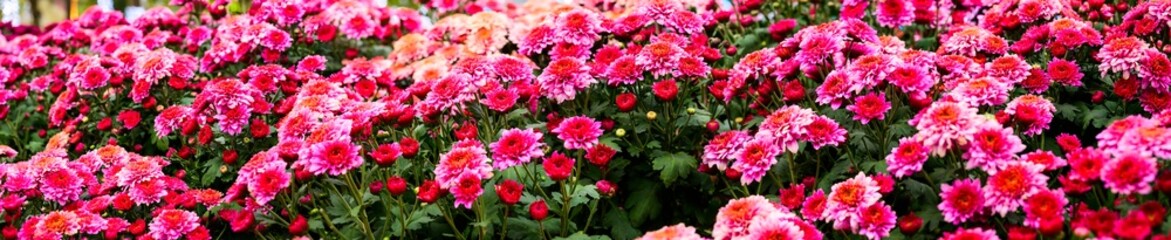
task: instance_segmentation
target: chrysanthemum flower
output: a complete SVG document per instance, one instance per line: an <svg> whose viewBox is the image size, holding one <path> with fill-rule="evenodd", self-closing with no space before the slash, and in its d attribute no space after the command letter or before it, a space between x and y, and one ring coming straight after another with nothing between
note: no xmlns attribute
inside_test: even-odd
<svg viewBox="0 0 1171 240"><path fill-rule="evenodd" d="M887 81L909 95L924 95L935 84L936 79L930 75L923 67L913 64L903 64L896 67L888 76Z"/></svg>
<svg viewBox="0 0 1171 240"><path fill-rule="evenodd" d="M164 181L160 178L152 179L138 182L131 185L128 194L131 200L136 204L141 205L145 205L159 202L164 197L168 194Z"/></svg>
<svg viewBox="0 0 1171 240"><path fill-rule="evenodd" d="M680 61L686 54L685 50L679 46L665 41L657 41L643 47L636 57L636 64L641 68L652 73L656 76L663 76L669 74L677 76L680 75L678 67Z"/></svg>
<svg viewBox="0 0 1171 240"><path fill-rule="evenodd" d="M801 214L804 218L812 220L820 220L825 219L826 214L824 214L826 205L827 199L826 195L822 189L817 189L805 199L801 206Z"/></svg>
<svg viewBox="0 0 1171 240"><path fill-rule="evenodd" d="M826 219L832 220L836 229L848 229L855 225L859 220L860 214L863 209L877 203L881 199L880 187L876 181L860 172L853 178L837 183L831 187L831 191L828 195L824 213Z"/></svg>
<svg viewBox="0 0 1171 240"><path fill-rule="evenodd" d="M727 167L727 163L734 158L734 154L740 152L743 147L748 141L752 139L750 135L745 131L729 131L721 133L710 140L704 147L703 164L723 170Z"/></svg>
<svg viewBox="0 0 1171 240"><path fill-rule="evenodd" d="M1111 73L1125 73L1134 70L1138 70L1141 61L1146 57L1146 53L1149 48L1148 43L1136 37L1123 37L1113 39L1107 42L1099 51L1095 57L1101 61L1099 68L1102 74Z"/></svg>
<svg viewBox="0 0 1171 240"><path fill-rule="evenodd" d="M1079 66L1074 62L1059 58L1055 58L1048 63L1048 68L1047 68L1049 77L1054 81L1069 86L1073 86L1075 87L1082 86L1081 80L1084 76Z"/></svg>
<svg viewBox="0 0 1171 240"><path fill-rule="evenodd" d="M1057 109L1051 102L1037 95L1024 95L1018 97L1009 103L1004 112L1015 117L1017 123L1027 128L1024 132L1025 135L1033 135L1040 134L1043 130L1048 129L1050 121L1052 120L1053 116Z"/></svg>
<svg viewBox="0 0 1171 240"><path fill-rule="evenodd" d="M506 112L515 105L519 97L514 89L499 87L488 91L480 102L490 109L500 112Z"/></svg>
<svg viewBox="0 0 1171 240"><path fill-rule="evenodd" d="M904 138L899 140L899 145L895 148L892 151L885 159L888 166L888 172L897 177L903 177L912 175L918 172L922 169L922 165L928 160L929 154L929 150L922 144L912 138Z"/></svg>
<svg viewBox="0 0 1171 240"><path fill-rule="evenodd" d="M577 116L564 119L558 126L550 131L558 134L558 138L564 142L567 149L587 149L598 143L598 137L602 136L601 124L593 119L585 116Z"/></svg>
<svg viewBox="0 0 1171 240"><path fill-rule="evenodd" d="M879 25L891 28L898 28L910 24L914 17L915 6L906 0L881 0L877 5L877 9L876 14Z"/></svg>
<svg viewBox="0 0 1171 240"><path fill-rule="evenodd" d="M648 232L637 239L640 240L660 240L665 239L688 240L702 240L704 238L697 234L695 228L687 226L681 223L679 224L670 226L666 226L657 230Z"/></svg>
<svg viewBox="0 0 1171 240"><path fill-rule="evenodd" d="M987 180L987 185L984 189L986 199L985 204L993 212L1003 216L1010 212L1017 210L1024 202L1024 198L1040 190L1044 189L1048 176L1041 173L1045 167L1033 163L1020 161L1012 161L990 171L990 175Z"/></svg>
<svg viewBox="0 0 1171 240"><path fill-rule="evenodd" d="M756 138L764 138L773 139L781 150L796 153L798 149L798 141L803 140L807 138L808 125L812 123L817 115L811 110L799 107L794 105L779 108L764 119L755 135ZM826 132L822 135L828 139L833 138L837 131L832 129L823 130L832 130Z"/></svg>
<svg viewBox="0 0 1171 240"><path fill-rule="evenodd" d="M1014 54L1010 54L1008 55L1002 56L990 62L985 64L985 73L989 76L998 79L1001 83L1005 83L1010 85L1018 83L1024 80L1030 75L1029 71L1031 67L1021 57Z"/></svg>
<svg viewBox="0 0 1171 240"><path fill-rule="evenodd" d="M578 91L586 88L597 81L589 75L589 68L582 60L574 58L561 58L552 61L537 79L542 95L560 103L565 101L574 99Z"/></svg>
<svg viewBox="0 0 1171 240"><path fill-rule="evenodd" d="M544 155L542 148L544 144L541 140L543 134L531 129L520 129L514 128L505 130L501 133L500 138L489 146L493 154L493 164L496 169L505 169L510 167L527 163L533 159L538 158Z"/></svg>
<svg viewBox="0 0 1171 240"><path fill-rule="evenodd" d="M744 198L734 199L730 201L718 211L712 233L713 239L731 239L748 236L749 232L749 226L754 218L761 215L766 215L772 212L778 211L764 196L754 195Z"/></svg>
<svg viewBox="0 0 1171 240"><path fill-rule="evenodd" d="M847 109L854 113L853 119L865 124L872 120L883 120L887 111L891 108L890 104L886 99L885 94L880 92L872 92L870 93L856 98L853 105L847 106Z"/></svg>
<svg viewBox="0 0 1171 240"><path fill-rule="evenodd" d="M966 26L946 38L941 43L940 47L946 54L957 54L970 57L974 57L979 52L998 54L1002 54L1006 52L1008 48L1007 42L1002 38L982 28L974 26Z"/></svg>
<svg viewBox="0 0 1171 240"><path fill-rule="evenodd" d="M316 175L328 174L334 176L342 175L352 169L361 165L363 160L358 153L362 147L353 144L347 141L337 140L328 140L308 146L307 151L303 150L301 156L306 170Z"/></svg>
<svg viewBox="0 0 1171 240"><path fill-rule="evenodd" d="M996 231L992 230L988 230L980 228L964 229L961 228L953 232L945 233L941 240L968 240L972 239L991 240L1000 240L999 236L997 236Z"/></svg>
<svg viewBox="0 0 1171 240"><path fill-rule="evenodd" d="M980 168L987 169L995 168L1012 160L1022 151L1027 148L1015 134L1011 128L1005 128L994 122L986 121L984 123L974 126L975 130L972 134L969 142L963 156L968 161L966 165L967 169Z"/></svg>
<svg viewBox="0 0 1171 240"><path fill-rule="evenodd" d="M1046 220L1061 219L1065 210L1065 207L1069 202L1062 191L1058 190L1049 190L1047 189L1038 191L1026 198L1023 211L1027 214L1023 225L1036 228L1041 227L1041 223Z"/></svg>
<svg viewBox="0 0 1171 240"><path fill-rule="evenodd" d="M1118 154L1111 160L1106 162L1101 170L1101 178L1105 184L1106 188L1117 194L1148 194L1151 190L1151 182L1154 180L1158 167L1155 159L1147 156L1132 152L1123 152Z"/></svg>
<svg viewBox="0 0 1171 240"><path fill-rule="evenodd" d="M847 75L844 71L832 71L827 75L822 83L815 91L817 95L816 102L820 104L827 104L835 109L839 108L843 100L849 96L849 85Z"/></svg>
<svg viewBox="0 0 1171 240"><path fill-rule="evenodd" d="M989 77L980 77L960 82L957 86L947 94L958 101L965 103L971 106L980 106L984 105L989 106L1004 104L1008 99L1009 92L1013 87L1008 83L1002 82L995 78Z"/></svg>
<svg viewBox="0 0 1171 240"><path fill-rule="evenodd" d="M557 38L557 34L553 27L546 25L541 25L532 29L518 44L518 52L527 55L531 55L540 53L550 46L554 44Z"/></svg>
<svg viewBox="0 0 1171 240"><path fill-rule="evenodd" d="M42 182L40 190L44 195L44 199L63 205L67 204L79 199L82 192L82 180L74 170L66 168L59 168L57 169L48 171L43 173L42 178Z"/></svg>
<svg viewBox="0 0 1171 240"><path fill-rule="evenodd" d="M822 116L814 116L812 121L804 127L806 135L804 137L812 146L815 150L827 145L836 146L846 141L846 130L839 125L835 120Z"/></svg>
<svg viewBox="0 0 1171 240"><path fill-rule="evenodd" d="M199 226L199 217L194 213L183 210L170 209L161 211L151 222L149 226L150 231L149 234L153 239L166 240L173 240L182 238L193 230ZM250 212L246 214L252 214Z"/></svg>
<svg viewBox="0 0 1171 240"><path fill-rule="evenodd" d="M1168 89L1171 85L1171 60L1169 60L1166 54L1154 49L1148 49L1144 52L1146 56L1139 62L1138 74L1144 88L1151 89Z"/></svg>
<svg viewBox="0 0 1171 240"><path fill-rule="evenodd" d="M560 152L553 152L550 156L546 157L542 163L542 167L549 178L555 181L563 181L569 178L575 168L576 159L568 157Z"/></svg>
<svg viewBox="0 0 1171 240"><path fill-rule="evenodd" d="M896 216L895 212L887 205L881 202L877 202L861 210L859 214L859 220L856 232L873 240L885 238L895 226Z"/></svg>
<svg viewBox="0 0 1171 240"><path fill-rule="evenodd" d="M954 146L965 142L967 137L974 133L975 127L982 121L988 121L977 115L976 110L960 103L948 102L935 102L928 108L922 111L913 118L909 123L920 131L913 137L922 143L936 156L944 156L946 152Z"/></svg>
<svg viewBox="0 0 1171 240"><path fill-rule="evenodd" d="M476 174L468 173L462 173L458 177L450 188L450 191L455 199L454 203L456 207L462 207L470 209L475 200L483 193L482 182L480 178Z"/></svg>
<svg viewBox="0 0 1171 240"><path fill-rule="evenodd" d="M955 224L964 223L972 217L982 212L985 205L984 191L981 186L979 181L974 179L964 179L955 181L951 184L942 184L940 195L942 201L938 206L941 211L945 221Z"/></svg>
<svg viewBox="0 0 1171 240"><path fill-rule="evenodd" d="M742 174L740 178L741 185L747 185L751 183L760 181L772 166L775 165L777 156L782 153L781 149L774 145L772 139L766 138L757 138L747 142L741 150L731 157L736 160L732 165L731 168L738 171Z"/></svg>
<svg viewBox="0 0 1171 240"><path fill-rule="evenodd" d="M598 33L603 32L601 17L595 12L582 9L574 9L561 13L556 17L554 26L556 37L559 42L569 43L579 45L592 45L599 37Z"/></svg>
<svg viewBox="0 0 1171 240"><path fill-rule="evenodd" d="M616 59L607 66L604 75L607 79L609 85L617 85L632 84L641 79L642 79L643 68L637 64L636 57L631 55L626 55Z"/></svg>
<svg viewBox="0 0 1171 240"><path fill-rule="evenodd" d="M803 37L799 43L800 49L793 58L800 64L802 70L815 70L831 57L838 54L846 47L846 43L839 37L831 33L817 32L812 32Z"/></svg>
<svg viewBox="0 0 1171 240"><path fill-rule="evenodd" d="M467 173L476 175L481 179L485 179L489 178L493 175L492 168L488 163L489 159L485 156L486 152L482 148L466 147L454 147L449 151L440 155L440 161L433 171L441 188L446 189L450 189L456 185L460 175Z"/></svg>
<svg viewBox="0 0 1171 240"><path fill-rule="evenodd" d="M1061 168L1067 166L1066 160L1056 155L1051 152L1043 150L1039 150L1025 154L1020 157L1022 161L1032 162L1033 163L1044 166L1046 170L1056 170Z"/></svg>
<svg viewBox="0 0 1171 240"><path fill-rule="evenodd" d="M1111 153L1115 153L1123 139L1129 134L1140 128L1151 127L1156 127L1157 123L1149 119L1136 115L1117 120L1111 123L1096 136L1101 150Z"/></svg>
<svg viewBox="0 0 1171 240"><path fill-rule="evenodd" d="M790 213L779 211L775 211L765 215L757 215L748 228L748 233L745 239L806 239L803 229L796 225L793 220L797 218Z"/></svg>

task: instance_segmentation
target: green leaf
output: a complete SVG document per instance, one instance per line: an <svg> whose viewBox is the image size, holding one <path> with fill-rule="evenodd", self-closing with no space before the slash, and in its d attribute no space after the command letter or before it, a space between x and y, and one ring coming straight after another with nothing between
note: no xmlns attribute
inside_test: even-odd
<svg viewBox="0 0 1171 240"><path fill-rule="evenodd" d="M640 232L632 226L629 217L623 213L621 209L613 209L605 215L604 221L610 228L611 237L618 240L629 240L640 236Z"/></svg>
<svg viewBox="0 0 1171 240"><path fill-rule="evenodd" d="M629 195L626 200L624 206L629 211L628 216L632 225L637 226L648 220L653 216L657 216L660 212L662 207L656 195L660 185L654 182L646 180L638 180L631 184L632 189L637 189Z"/></svg>
<svg viewBox="0 0 1171 240"><path fill-rule="evenodd" d="M517 109L512 111L506 115L506 119L509 121L519 119L523 117L529 113L530 112L526 109L528 108L519 108Z"/></svg>
<svg viewBox="0 0 1171 240"><path fill-rule="evenodd" d="M1083 128L1088 127L1091 121L1105 118L1108 113L1106 109L1099 107L1093 109L1086 113L1082 116L1082 120Z"/></svg>
<svg viewBox="0 0 1171 240"><path fill-rule="evenodd" d="M685 177L692 172L698 167L698 162L696 158L688 154L681 152L677 152L672 154L667 154L657 157L653 161L653 169L660 171L660 177L666 185L671 185L677 178Z"/></svg>
<svg viewBox="0 0 1171 240"><path fill-rule="evenodd" d="M601 197L597 191L596 186L591 184L592 185L577 186L573 193L570 197L570 208L581 204L587 203L593 199L598 199Z"/></svg>

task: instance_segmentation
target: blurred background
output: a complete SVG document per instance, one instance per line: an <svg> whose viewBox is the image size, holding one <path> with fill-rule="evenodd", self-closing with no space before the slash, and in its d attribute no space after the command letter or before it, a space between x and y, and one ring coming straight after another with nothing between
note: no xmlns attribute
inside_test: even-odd
<svg viewBox="0 0 1171 240"><path fill-rule="evenodd" d="M109 9L116 9L122 11L128 19L142 12L147 8L155 6L166 6L170 0L0 0L0 13L2 17L0 21L15 25L31 25L42 26L69 18L75 17L91 6L97 6Z"/></svg>

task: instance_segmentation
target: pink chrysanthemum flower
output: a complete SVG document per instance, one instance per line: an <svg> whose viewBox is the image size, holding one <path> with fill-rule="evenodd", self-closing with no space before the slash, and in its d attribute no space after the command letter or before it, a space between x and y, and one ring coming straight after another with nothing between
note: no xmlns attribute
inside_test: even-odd
<svg viewBox="0 0 1171 240"><path fill-rule="evenodd" d="M167 108L160 112L154 121L154 125L157 137L162 138L168 135L173 131L181 127L181 124L185 121L189 120L191 116L191 111L190 107L180 105L176 105Z"/></svg>
<svg viewBox="0 0 1171 240"><path fill-rule="evenodd" d="M815 91L817 95L816 102L820 104L828 104L835 109L839 108L843 100L849 96L849 86L847 75L844 71L831 71L825 78L823 82Z"/></svg>
<svg viewBox="0 0 1171 240"><path fill-rule="evenodd" d="M704 238L697 234L695 228L687 226L681 223L679 224L670 226L666 226L657 230L648 232L636 240L663 240L667 239L678 240L702 240Z"/></svg>
<svg viewBox="0 0 1171 240"><path fill-rule="evenodd" d="M909 176L922 170L923 164L928 160L929 154L929 150L922 144L912 138L904 138L899 140L899 145L895 148L892 151L885 159L888 166L888 172L897 177L902 177Z"/></svg>
<svg viewBox="0 0 1171 240"><path fill-rule="evenodd" d="M982 28L974 26L964 26L961 29L947 37L941 42L940 48L947 54L957 54L970 57L974 57L979 52L998 54L1002 54L1006 52L1008 48L1007 42L1002 38Z"/></svg>
<svg viewBox="0 0 1171 240"><path fill-rule="evenodd" d="M1013 89L1010 84L1002 82L995 78L989 77L981 77L961 82L953 89L948 93L951 97L972 106L991 106L1003 104L1008 100L1009 91Z"/></svg>
<svg viewBox="0 0 1171 240"><path fill-rule="evenodd" d="M851 229L851 226L857 226L858 218L861 211L866 208L877 203L881 199L880 188L877 182L860 171L855 177L835 184L831 187L831 191L828 195L824 213L826 219L833 220L835 229Z"/></svg>
<svg viewBox="0 0 1171 240"><path fill-rule="evenodd" d="M168 209L162 211L149 223L150 235L153 239L166 240L173 240L182 238L199 226L199 217L194 213L183 210Z"/></svg>
<svg viewBox="0 0 1171 240"><path fill-rule="evenodd" d="M1117 143L1117 149L1111 152L1125 152L1127 151L1139 153L1157 158L1171 158L1171 129L1157 126L1140 126L1125 134Z"/></svg>
<svg viewBox="0 0 1171 240"><path fill-rule="evenodd" d="M805 140L809 141L815 150L827 145L836 146L846 141L846 130L839 125L835 120L822 116L814 116L812 121L807 125L805 127Z"/></svg>
<svg viewBox="0 0 1171 240"><path fill-rule="evenodd" d="M656 76L663 76L668 74L675 75L680 75L678 68L679 62L686 54L684 49L676 45L663 41L658 41L644 46L638 54L636 60L636 64L641 68L652 73Z"/></svg>
<svg viewBox="0 0 1171 240"><path fill-rule="evenodd" d="M537 79L542 95L559 103L574 99L578 91L586 88L597 81L589 75L589 67L582 60L575 58L562 58L551 61L548 65Z"/></svg>
<svg viewBox="0 0 1171 240"><path fill-rule="evenodd" d="M1095 148L1080 148L1071 151L1066 154L1066 158L1070 166L1070 170L1069 178L1074 180L1089 181L1096 180L1100 178L1103 166L1108 161L1110 161L1109 156L1105 153Z"/></svg>
<svg viewBox="0 0 1171 240"><path fill-rule="evenodd" d="M847 106L847 109L854 113L853 119L858 121L863 124L867 124L870 120L880 120L884 119L886 111L888 111L891 107L890 103L886 100L885 94L880 92L874 92L861 96L855 99L854 104Z"/></svg>
<svg viewBox="0 0 1171 240"><path fill-rule="evenodd" d="M955 180L951 185L944 183L941 187L940 197L942 201L938 206L941 211L945 221L955 224L963 223L983 211L985 204L984 192L978 180L972 179Z"/></svg>
<svg viewBox="0 0 1171 240"><path fill-rule="evenodd" d="M575 9L561 13L556 17L554 26L556 37L560 42L570 43L577 45L591 45L600 38L599 33L604 31L601 25L602 21L600 16L595 12L582 9Z"/></svg>
<svg viewBox="0 0 1171 240"><path fill-rule="evenodd" d="M859 220L856 232L872 240L881 239L887 237L895 225L896 217L895 212L887 205L881 202L877 202L861 210L859 214Z"/></svg>
<svg viewBox="0 0 1171 240"><path fill-rule="evenodd" d="M45 200L51 201L63 205L67 204L79 199L82 192L82 180L74 170L66 168L57 168L43 173L39 190L43 193Z"/></svg>
<svg viewBox="0 0 1171 240"><path fill-rule="evenodd" d="M745 237L749 239L806 239L803 229L795 224L793 220L785 218L796 218L790 213L779 211L775 211L766 215L758 215L748 228L748 233Z"/></svg>
<svg viewBox="0 0 1171 240"><path fill-rule="evenodd" d="M888 76L887 81L909 95L925 95L928 90L936 84L936 78L930 75L925 68L915 64L904 64L896 67Z"/></svg>
<svg viewBox="0 0 1171 240"><path fill-rule="evenodd" d="M734 158L734 154L740 152L746 143L752 139L750 135L745 131L739 130L724 132L712 138L704 148L703 160L703 164L722 170L726 169L728 162Z"/></svg>
<svg viewBox="0 0 1171 240"><path fill-rule="evenodd" d="M985 73L989 76L997 79L1002 83L1010 85L1019 83L1027 78L1030 74L1030 70L1031 66L1020 57L1014 54L1011 54L1002 56L990 62L985 64Z"/></svg>
<svg viewBox="0 0 1171 240"><path fill-rule="evenodd" d="M734 199L730 201L718 211L712 233L713 239L733 239L747 236L749 232L749 227L757 216L766 215L778 211L773 204L768 201L764 196L754 195L744 198Z"/></svg>
<svg viewBox="0 0 1171 240"><path fill-rule="evenodd" d="M500 55L494 58L493 63L493 71L496 76L500 77L503 82L529 82L535 79L533 72L534 67L531 62L528 62L520 58L508 55Z"/></svg>
<svg viewBox="0 0 1171 240"><path fill-rule="evenodd" d="M743 148L732 157L736 161L732 164L731 168L742 173L740 180L743 186L760 181L772 166L775 165L777 156L782 153L781 149L774 145L773 140L768 138L756 138L745 143Z"/></svg>
<svg viewBox="0 0 1171 240"><path fill-rule="evenodd" d="M1053 116L1057 109L1051 102L1046 99L1036 95L1023 95L1009 102L1004 113L1014 116L1017 123L1026 128L1025 135L1035 135L1039 134L1044 130L1048 128Z"/></svg>
<svg viewBox="0 0 1171 240"><path fill-rule="evenodd" d="M449 189L455 199L454 203L456 207L463 207L467 209L470 209L475 200L483 193L482 181L477 174L469 173L465 172L465 173L460 174L453 184Z"/></svg>
<svg viewBox="0 0 1171 240"><path fill-rule="evenodd" d="M342 175L350 170L359 166L363 163L363 159L358 155L362 147L353 144L347 141L339 140L328 140L308 146L308 151L303 151L302 158L305 162L305 170L317 175L328 174L334 176Z"/></svg>
<svg viewBox="0 0 1171 240"><path fill-rule="evenodd" d="M747 54L738 61L733 67L733 71L741 72L754 77L760 77L772 71L772 67L779 61L773 49L766 48Z"/></svg>
<svg viewBox="0 0 1171 240"><path fill-rule="evenodd" d="M606 67L604 75L607 79L607 83L610 85L626 85L633 84L642 78L643 68L637 64L636 57L632 55L625 55L618 58L612 62Z"/></svg>
<svg viewBox="0 0 1171 240"><path fill-rule="evenodd" d="M904 0L881 0L877 5L877 9L876 14L879 25L890 28L898 28L910 24L914 17L915 6L911 2Z"/></svg>
<svg viewBox="0 0 1171 240"><path fill-rule="evenodd" d="M433 171L440 186L445 189L450 189L456 185L458 177L462 174L473 174L477 176L481 179L485 179L489 178L493 175L492 168L488 163L489 159L485 156L486 152L482 148L476 147L454 147L449 151L440 155L440 161Z"/></svg>
<svg viewBox="0 0 1171 240"><path fill-rule="evenodd" d="M554 44L558 36L554 28L547 25L542 25L534 28L518 43L518 52L527 55L531 55L540 53L550 46Z"/></svg>
<svg viewBox="0 0 1171 240"><path fill-rule="evenodd" d="M291 176L285 169L285 163L282 161L272 161L273 165L260 169L256 170L254 178L250 181L246 182L248 190L256 203L263 205L274 199L279 192L287 188L290 184Z"/></svg>
<svg viewBox="0 0 1171 240"><path fill-rule="evenodd" d="M820 32L811 32L799 41L799 45L800 49L793 58L800 63L801 69L806 71L815 70L831 57L840 54L847 44L839 37L832 33Z"/></svg>
<svg viewBox="0 0 1171 240"><path fill-rule="evenodd" d="M860 57L848 65L846 69L848 78L850 91L854 93L859 93L866 89L869 89L877 86L884 81L897 65L902 65L897 61L900 59L884 54L873 54Z"/></svg>
<svg viewBox="0 0 1171 240"><path fill-rule="evenodd" d="M1154 49L1147 49L1145 53L1146 55L1139 63L1138 74L1143 87L1149 89L1168 89L1171 85L1171 60L1169 60L1166 54Z"/></svg>
<svg viewBox="0 0 1171 240"><path fill-rule="evenodd" d="M1137 70L1142 59L1146 58L1146 51L1150 48L1147 42L1135 37L1124 37L1113 39L1107 42L1099 51L1095 57L1100 61L1099 70L1104 74L1113 72L1116 73L1126 73L1132 70Z"/></svg>
<svg viewBox="0 0 1171 240"><path fill-rule="evenodd" d="M168 194L164 181L160 178L156 178L135 183L129 188L128 195L135 204L144 205L155 203L159 201Z"/></svg>
<svg viewBox="0 0 1171 240"><path fill-rule="evenodd" d="M798 149L798 141L807 138L808 125L812 123L817 115L811 110L799 107L794 105L779 108L764 119L755 135L758 139L762 138L773 139L778 147L785 151L796 153Z"/></svg>
<svg viewBox="0 0 1171 240"><path fill-rule="evenodd" d="M1025 226L1037 228L1041 227L1041 223L1047 220L1058 219L1062 218L1065 208L1069 201L1066 198L1064 192L1060 190L1055 190L1043 189L1027 197L1023 208L1026 215L1024 223Z"/></svg>
<svg viewBox="0 0 1171 240"><path fill-rule="evenodd" d="M115 173L114 177L116 185L122 187L130 186L136 183L164 176L160 162L155 160L157 158L136 157L131 159L123 165L121 165L121 170Z"/></svg>
<svg viewBox="0 0 1171 240"><path fill-rule="evenodd" d="M1133 194L1148 194L1151 190L1151 183L1154 179L1158 170L1158 166L1155 159L1151 157L1132 152L1123 152L1116 155L1114 159L1107 161L1101 169L1101 176L1106 188L1111 190L1111 192L1124 195Z"/></svg>
<svg viewBox="0 0 1171 240"><path fill-rule="evenodd" d="M987 185L984 190L986 200L985 205L993 212L1004 216L1010 212L1015 211L1024 203L1024 198L1044 188L1049 177L1041 173L1045 167L1033 163L1020 161L1012 161L1006 163L999 167L989 171L989 176L987 180Z"/></svg>
<svg viewBox="0 0 1171 240"><path fill-rule="evenodd" d="M988 230L980 228L974 228L970 229L960 229L953 232L945 233L941 240L968 240L972 239L991 240L1000 240L996 233L996 231L992 230Z"/></svg>
<svg viewBox="0 0 1171 240"><path fill-rule="evenodd" d="M1113 153L1118 147L1124 137L1129 133L1136 129L1144 127L1156 127L1158 123L1149 119L1137 115L1135 116L1130 116L1113 122L1100 132L1096 137L1098 144L1102 150Z"/></svg>
<svg viewBox="0 0 1171 240"><path fill-rule="evenodd" d="M26 222L22 230L33 224L33 229L27 229L31 232L30 236L21 236L21 238L34 239L61 239L65 236L77 234L81 229L80 219L78 218L77 214L72 211L54 211L42 216L34 217Z"/></svg>
<svg viewBox="0 0 1171 240"><path fill-rule="evenodd" d="M1005 128L994 122L990 121L986 121L981 124L975 126L963 155L967 162L966 166L968 169L981 168L987 170L998 167L1006 162L1011 161L1022 151L1026 148L1018 136L1016 136L1011 128Z"/></svg>
<svg viewBox="0 0 1171 240"><path fill-rule="evenodd" d="M1049 77L1054 81L1064 85L1077 87L1082 85L1081 79L1082 79L1084 75L1081 71L1080 67L1074 62L1058 58L1055 58L1049 62L1047 68Z"/></svg>
<svg viewBox="0 0 1171 240"><path fill-rule="evenodd" d="M1068 166L1066 160L1056 155L1051 152L1043 150L1039 150L1025 154L1020 157L1022 161L1029 162L1044 166L1046 171L1050 171L1059 169L1063 167Z"/></svg>
<svg viewBox="0 0 1171 240"><path fill-rule="evenodd" d="M545 145L541 140L544 134L530 129L522 129L515 128L505 130L501 133L500 138L489 146L493 154L493 164L496 169L501 170L514 166L527 163L533 159L539 158L545 155L541 148Z"/></svg>
<svg viewBox="0 0 1171 240"><path fill-rule="evenodd" d="M577 116L564 119L557 127L550 131L558 134L558 138L563 141L566 149L588 149L598 143L598 137L602 136L601 124L590 117L582 116Z"/></svg>
<svg viewBox="0 0 1171 240"><path fill-rule="evenodd" d="M711 71L711 67L707 65L707 63L703 61L703 59L696 56L688 56L680 59L679 64L679 72L680 76L685 77L705 77Z"/></svg>
<svg viewBox="0 0 1171 240"><path fill-rule="evenodd" d="M677 32L684 34L699 34L703 32L706 21L701 15L690 11L675 11L663 24L673 29Z"/></svg>
<svg viewBox="0 0 1171 240"><path fill-rule="evenodd" d="M805 199L801 206L801 214L804 218L812 220L823 220L827 214L824 214L827 200L827 196L822 189L817 189Z"/></svg>
<svg viewBox="0 0 1171 240"><path fill-rule="evenodd" d="M978 115L976 110L960 103L948 102L936 102L926 109L919 112L909 123L920 131L914 135L914 138L928 148L936 156L942 156L954 146L966 141L966 138L975 131L975 127L982 121L987 121Z"/></svg>
<svg viewBox="0 0 1171 240"><path fill-rule="evenodd" d="M485 93L484 98L479 101L490 109L500 112L506 112L515 105L519 97L513 88L508 88L498 87Z"/></svg>

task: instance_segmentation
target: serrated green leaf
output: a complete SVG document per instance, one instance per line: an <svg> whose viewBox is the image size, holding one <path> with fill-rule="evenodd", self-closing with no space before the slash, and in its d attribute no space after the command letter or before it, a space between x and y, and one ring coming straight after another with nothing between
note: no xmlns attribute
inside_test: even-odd
<svg viewBox="0 0 1171 240"><path fill-rule="evenodd" d="M632 226L629 217L620 209L615 208L608 212L605 217L604 221L610 229L611 237L618 240L629 240L640 236L640 232Z"/></svg>
<svg viewBox="0 0 1171 240"><path fill-rule="evenodd" d="M657 157L654 159L652 164L654 169L660 171L660 177L666 185L670 185L680 178L685 177L692 172L698 167L698 162L696 158L688 154L680 152L675 152L677 153L668 154Z"/></svg>

